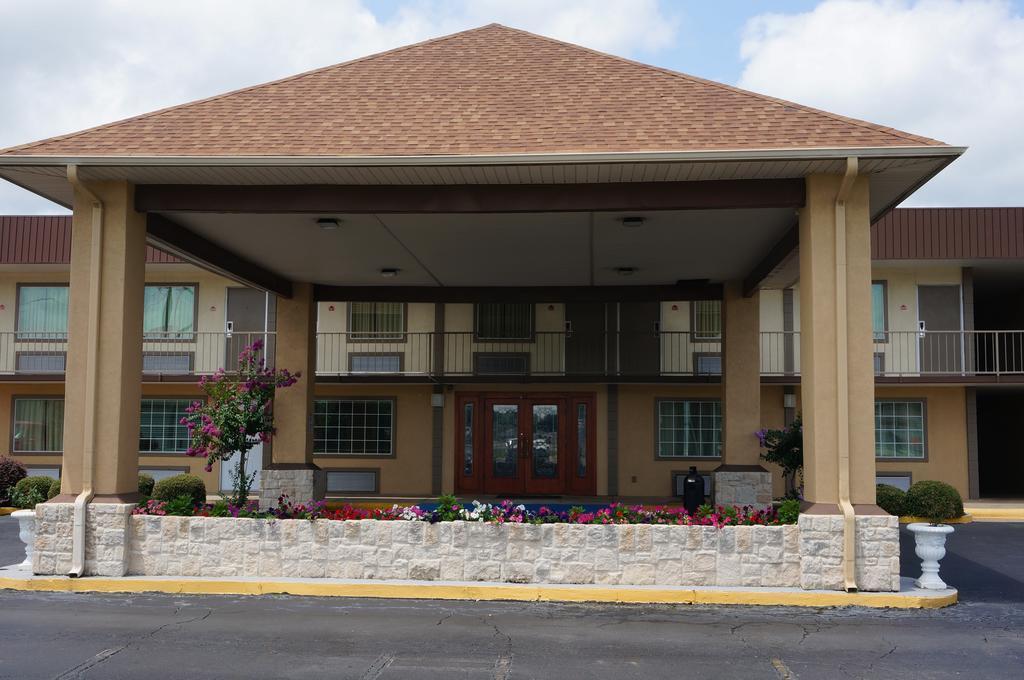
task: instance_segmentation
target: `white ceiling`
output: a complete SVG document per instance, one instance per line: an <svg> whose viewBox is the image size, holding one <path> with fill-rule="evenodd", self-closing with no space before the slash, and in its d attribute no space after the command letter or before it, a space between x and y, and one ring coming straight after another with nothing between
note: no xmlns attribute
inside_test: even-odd
<svg viewBox="0 0 1024 680"><path fill-rule="evenodd" d="M719 281L744 277L795 222L793 209L761 209L753 210L673 211L630 213L647 219L641 227L623 227L620 213L442 214L329 215L341 221L340 229L325 232L315 221L328 215L171 213L168 217L212 241L291 280L337 285L554 286L670 284L682 279L709 279ZM399 277L382 279L381 268L400 268ZM625 278L616 272L615 267L636 267L636 273Z"/></svg>

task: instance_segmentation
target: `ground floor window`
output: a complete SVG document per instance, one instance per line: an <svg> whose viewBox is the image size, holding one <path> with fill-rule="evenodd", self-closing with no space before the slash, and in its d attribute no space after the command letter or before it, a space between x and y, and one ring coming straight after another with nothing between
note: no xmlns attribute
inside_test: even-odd
<svg viewBox="0 0 1024 680"><path fill-rule="evenodd" d="M394 425L395 399L322 398L314 402L314 453L333 455L375 455L388 456L394 454Z"/></svg>
<svg viewBox="0 0 1024 680"><path fill-rule="evenodd" d="M684 399L680 400L660 399L657 403L657 441L656 448L658 457L672 458L681 457L719 457L721 453L722 425L721 402L717 400L704 400Z"/></svg>
<svg viewBox="0 0 1024 680"><path fill-rule="evenodd" d="M139 451L145 453L184 453L189 447L188 429L179 422L186 414L186 409L194 401L184 398L144 398L141 402L140 431Z"/></svg>
<svg viewBox="0 0 1024 680"><path fill-rule="evenodd" d="M63 448L64 399L59 397L39 397L25 398L19 397L14 399L13 408L12 446L13 452L34 452L61 453Z"/></svg>
<svg viewBox="0 0 1024 680"><path fill-rule="evenodd" d="M897 458L924 459L926 454L926 439L925 434L926 406L924 400L906 399L887 399L875 401L875 425L876 457L888 459Z"/></svg>

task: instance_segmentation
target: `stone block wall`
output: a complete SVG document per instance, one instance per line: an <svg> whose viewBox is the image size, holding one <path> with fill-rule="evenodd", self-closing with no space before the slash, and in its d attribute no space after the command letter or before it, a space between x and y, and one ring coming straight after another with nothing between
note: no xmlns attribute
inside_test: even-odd
<svg viewBox="0 0 1024 680"><path fill-rule="evenodd" d="M856 516L855 548L857 557L855 576L859 589L865 591L898 591L900 583L899 568L899 528L898 517L887 515ZM800 544L800 586L805 589L843 590L843 515L815 515L803 514L799 516Z"/></svg>
<svg viewBox="0 0 1024 680"><path fill-rule="evenodd" d="M264 508L269 507L276 507L280 496L287 495L293 503L305 503L310 500L323 498L326 479L322 471L318 469L276 469L272 468L262 470L260 481L260 506Z"/></svg>
<svg viewBox="0 0 1024 680"><path fill-rule="evenodd" d="M729 506L751 506L762 509L769 507L772 503L772 474L758 467L757 469L741 470L715 470L714 475L714 501L716 505Z"/></svg>
<svg viewBox="0 0 1024 680"><path fill-rule="evenodd" d="M282 521L134 516L131 522L129 573L142 575L256 577L292 576L367 579L397 579L579 584L799 586L798 530L796 526L723 528L644 525L500 525L466 522L437 523L362 520L344 521Z"/></svg>
<svg viewBox="0 0 1024 680"><path fill-rule="evenodd" d="M104 503L89 505L86 526L84 575L113 576L124 576L127 572L127 539L133 504L117 504ZM67 575L71 568L73 535L73 503L44 503L36 506L36 530L33 561L33 573L44 575Z"/></svg>

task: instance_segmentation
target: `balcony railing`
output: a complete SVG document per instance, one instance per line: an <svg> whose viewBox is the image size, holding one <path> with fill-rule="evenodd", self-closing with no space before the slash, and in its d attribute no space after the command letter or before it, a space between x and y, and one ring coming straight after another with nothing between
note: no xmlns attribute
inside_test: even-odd
<svg viewBox="0 0 1024 680"><path fill-rule="evenodd" d="M526 377L603 378L715 377L721 374L722 341L696 337L685 331L637 332L538 332L527 338L498 340L478 337L472 332L411 332L388 336L335 333L317 333L317 374L322 377L363 378L397 376L428 379L474 379ZM944 379L1024 375L1024 331L889 331L873 341L874 371L877 376L893 378ZM268 363L274 363L275 333L199 332L195 333L145 333L143 340L143 373L146 378L158 379L209 374L219 369L235 370L239 351L258 339L266 344ZM0 332L0 375L61 379L66 370L67 334L52 334ZM761 375L779 380L798 379L800 372L800 332L761 332L760 337Z"/></svg>

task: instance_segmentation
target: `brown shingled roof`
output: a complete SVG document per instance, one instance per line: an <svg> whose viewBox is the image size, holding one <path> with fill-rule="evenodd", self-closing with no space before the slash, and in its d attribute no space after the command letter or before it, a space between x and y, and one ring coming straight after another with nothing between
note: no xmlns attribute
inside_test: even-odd
<svg viewBox="0 0 1024 680"><path fill-rule="evenodd" d="M1 151L2 155L77 156L395 156L725 150L803 148L941 146L940 142L587 49L494 24L87 130Z"/></svg>

